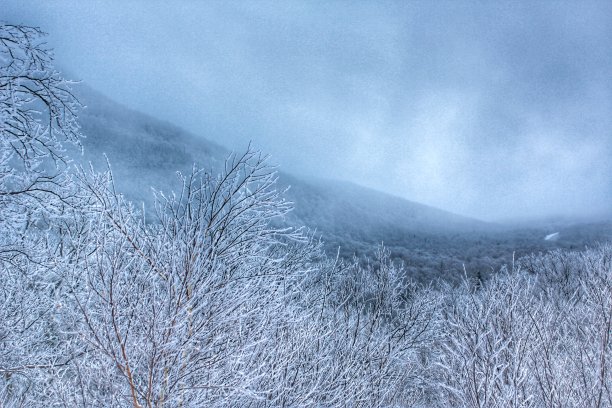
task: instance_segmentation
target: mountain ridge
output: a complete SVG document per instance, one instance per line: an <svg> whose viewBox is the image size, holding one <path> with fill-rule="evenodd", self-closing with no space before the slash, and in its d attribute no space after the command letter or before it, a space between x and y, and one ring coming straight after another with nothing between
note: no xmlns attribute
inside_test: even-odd
<svg viewBox="0 0 612 408"><path fill-rule="evenodd" d="M175 173L189 171L194 164L205 169L217 170L232 151L203 137L197 136L169 122L161 120L124 106L82 84L76 92L86 107L80 115L82 130L86 137L83 141L84 153L83 159L90 161L98 168L104 168L108 158L120 191L133 200L150 204L152 199L150 192L151 187L169 192L169 188L176 185ZM328 229L320 217L315 217L311 210L318 212L325 210L329 212L330 224L337 223L346 215L366 223L401 224L403 229L418 231L456 231L477 226L483 228L488 224L345 181L329 179L306 179L279 170L279 189L289 187L286 198L294 202L293 221L303 221L306 226L322 231ZM384 211L375 211L377 207Z"/></svg>
<svg viewBox="0 0 612 408"><path fill-rule="evenodd" d="M286 173L281 169L278 173L278 188L295 207L284 219L291 226L308 228L321 238L327 253L350 259L364 260L382 243L390 252L392 259L401 261L412 278L424 284L440 279L457 284L465 276L481 279L523 255L559 248L575 249L612 239L612 223L584 224L552 230L546 226L513 226L483 222L344 181L306 178ZM87 107L80 115L82 130L86 137L83 141L84 155L76 157L83 163L90 161L97 170L105 170L109 160L117 190L136 204L144 203L150 209L154 200L152 188L168 193L180 189L177 172L189 173L194 165L216 174L220 172L231 150L187 131L171 123L126 107L82 84L76 93ZM544 241L546 234L561 231L559 240Z"/></svg>

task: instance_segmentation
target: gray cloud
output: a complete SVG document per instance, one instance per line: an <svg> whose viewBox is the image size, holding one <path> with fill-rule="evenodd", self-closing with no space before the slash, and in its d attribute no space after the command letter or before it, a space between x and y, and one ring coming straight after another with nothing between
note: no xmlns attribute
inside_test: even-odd
<svg viewBox="0 0 612 408"><path fill-rule="evenodd" d="M347 179L417 201L485 219L556 214L612 213L612 53L612 5L608 2L501 3L471 2L389 2L379 3L331 2L177 2L171 6L161 2L10 2L5 7L6 19L40 25L48 31L59 62L96 88L130 106L171 121L234 149L244 147L251 139L285 168L298 173Z"/></svg>

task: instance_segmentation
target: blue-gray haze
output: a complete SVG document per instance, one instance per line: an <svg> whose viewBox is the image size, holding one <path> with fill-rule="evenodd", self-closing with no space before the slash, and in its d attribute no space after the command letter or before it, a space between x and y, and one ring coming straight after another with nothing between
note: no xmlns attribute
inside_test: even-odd
<svg viewBox="0 0 612 408"><path fill-rule="evenodd" d="M48 40L59 64L76 77L126 105L170 121L233 149L243 149L250 139L287 170L308 175L346 179L416 201L483 219L536 217L557 214L590 216L612 214L612 2L358 2L94 1L42 1L2 0L0 20L37 25L50 33Z"/></svg>

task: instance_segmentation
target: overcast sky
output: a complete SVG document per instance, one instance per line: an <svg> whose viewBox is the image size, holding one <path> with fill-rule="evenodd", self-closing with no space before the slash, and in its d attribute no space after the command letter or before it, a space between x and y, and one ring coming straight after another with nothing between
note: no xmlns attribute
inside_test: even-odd
<svg viewBox="0 0 612 408"><path fill-rule="evenodd" d="M612 213L612 1L601 2L373 2L310 2L114 1L2 1L0 20L38 25L50 34L48 42L55 50L57 62L85 82L123 104L168 120L231 149L242 150L250 139L286 170L315 176L345 179L413 200L483 219L569 214Z"/></svg>

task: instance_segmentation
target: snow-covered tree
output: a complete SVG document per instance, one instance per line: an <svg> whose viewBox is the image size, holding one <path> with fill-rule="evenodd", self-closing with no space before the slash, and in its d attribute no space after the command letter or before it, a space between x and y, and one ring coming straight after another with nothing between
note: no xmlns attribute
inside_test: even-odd
<svg viewBox="0 0 612 408"><path fill-rule="evenodd" d="M249 150L245 154L228 159L223 173L216 176L197 170L182 179L182 188L178 194L159 195L154 220L146 220L117 194L108 175L82 172L79 178L90 201L84 240L80 237L70 245L78 251L66 274L73 288L73 298L79 312L75 317L75 332L79 333L87 346L80 372L89 379L86 392L95 404L119 406L175 406L224 405L236 395L258 395L253 386L259 366L252 353L262 344L271 347L266 337L290 284L291 273L297 273L289 262L293 252L283 249L291 243L305 240L298 231L274 226L273 221L283 216L290 207L274 188L275 173L258 153Z"/></svg>
<svg viewBox="0 0 612 408"><path fill-rule="evenodd" d="M261 154L249 148L243 155L230 155L219 175L198 169L180 177L177 193L156 193L155 208L136 209L116 191L111 171L67 170L69 161L62 144L79 144L78 104L68 85L52 67L52 57L37 28L4 24L0 28L0 406L43 406L189 407L206 406L277 407L392 406L413 407L612 407L612 246L606 245L580 252L555 252L525 257L487 280L431 289L413 283L406 268L391 261L388 251L381 247L370 261L329 259L319 243L303 231L285 227L283 221L291 206L276 187L276 173Z"/></svg>
<svg viewBox="0 0 612 408"><path fill-rule="evenodd" d="M79 104L70 91L70 85L52 68L52 53L45 46L42 32L37 28L5 24L0 24L0 401L27 406L39 385L49 379L43 372L66 364L68 358L57 345L57 332L54 327L54 311L60 307L57 288L58 282L50 272L56 261L50 254L50 231L65 209L69 196L65 171L68 160L64 154L62 143L78 144L80 134L76 115Z"/></svg>
<svg viewBox="0 0 612 408"><path fill-rule="evenodd" d="M518 268L498 274L478 288L466 283L463 287L447 291L448 306L444 310L444 317L441 323L445 333L436 352L440 370L437 376L442 394L441 403L451 406L474 407L612 407L612 341L612 247L604 245L584 252L565 252L557 251L544 255L533 255L520 260Z"/></svg>
<svg viewBox="0 0 612 408"><path fill-rule="evenodd" d="M71 92L70 85L52 66L52 54L43 41L43 33L37 28L4 24L0 28L0 206L4 228L12 228L11 235L17 239L23 234L23 229L54 209L57 200L64 199L65 169L68 162L62 143L78 144L80 136L77 114L80 105ZM0 250L4 260L9 250L5 244Z"/></svg>

